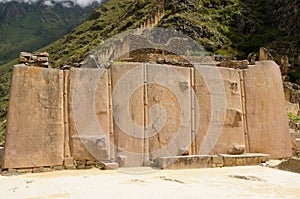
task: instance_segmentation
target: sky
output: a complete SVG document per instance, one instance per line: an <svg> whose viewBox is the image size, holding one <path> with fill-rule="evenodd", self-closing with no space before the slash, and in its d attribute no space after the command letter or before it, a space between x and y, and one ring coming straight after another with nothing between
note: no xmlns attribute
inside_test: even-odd
<svg viewBox="0 0 300 199"><path fill-rule="evenodd" d="M69 1L75 2L74 3L84 7L85 6L89 5L91 3L96 1L100 3L103 0L68 0ZM32 3L40 0L0 0L0 3L3 3L12 1L25 2ZM67 1L65 0L45 0L45 4L47 5L51 5L52 3L50 2L60 2Z"/></svg>

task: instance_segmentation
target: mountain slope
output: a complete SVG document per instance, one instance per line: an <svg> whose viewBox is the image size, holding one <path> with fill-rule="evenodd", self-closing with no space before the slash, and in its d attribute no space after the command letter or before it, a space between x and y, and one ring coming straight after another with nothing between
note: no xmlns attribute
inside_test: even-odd
<svg viewBox="0 0 300 199"><path fill-rule="evenodd" d="M45 0L37 0L36 3L27 4L29 3L13 1L4 3L0 3L0 65L6 64L0 67L0 146L3 141L6 122L6 118L8 103L8 97L10 78L10 72L15 61L11 63L4 64L11 60L17 58L20 51L25 51L32 52L58 39L75 28L79 24L85 20L92 12L94 8L98 6L98 3L94 3L86 7L81 7L67 0L62 3L55 3L51 6L46 6L44 3Z"/></svg>
<svg viewBox="0 0 300 199"><path fill-rule="evenodd" d="M5 3L0 3L0 65L1 65L17 57L20 51L34 51L58 39L70 31L83 21L91 14L92 10L96 7L97 3L91 5L87 7L81 7L70 2L69 3L69 8L60 3L57 3L52 6L48 6L44 4L44 0L40 0L35 3L29 4L27 3L14 1Z"/></svg>
<svg viewBox="0 0 300 199"><path fill-rule="evenodd" d="M288 54L293 65L298 65L299 61L297 57L300 47L299 37L300 19L298 11L299 9L299 0L284 0L280 1L266 0L251 1L247 0L170 0L160 1L155 0L145 1L137 1L129 0L123 1L111 0L96 9L90 18L71 33L53 44L45 48L52 56L52 64L57 66L66 62L77 62L82 61L89 51L104 39L124 30L141 27L144 22L155 15L157 10L164 6L164 15L157 25L162 27L179 30L195 39L207 49L210 53L229 55L233 57L242 58L247 57L248 53L255 51L262 46L271 48L272 53L278 62L282 55Z"/></svg>

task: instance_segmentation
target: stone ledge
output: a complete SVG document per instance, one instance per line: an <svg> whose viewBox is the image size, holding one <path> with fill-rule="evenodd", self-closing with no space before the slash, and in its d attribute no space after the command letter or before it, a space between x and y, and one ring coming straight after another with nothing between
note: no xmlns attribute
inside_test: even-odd
<svg viewBox="0 0 300 199"><path fill-rule="evenodd" d="M223 163L225 167L236 166L242 166L259 165L267 161L270 159L270 155L257 153L252 153L250 154L232 155L224 154L220 154L221 157L223 157Z"/></svg>
<svg viewBox="0 0 300 199"><path fill-rule="evenodd" d="M269 160L270 156L266 154L255 153L255 154L230 155L226 154L214 155L202 155L182 156L159 157L157 160L159 168L164 169L184 169L207 168L224 167L237 166L259 165Z"/></svg>
<svg viewBox="0 0 300 199"><path fill-rule="evenodd" d="M193 155L189 156L179 156L161 157L157 159L157 160L159 168L164 169L185 169L204 168L211 168L212 166L212 160L211 156L205 155Z"/></svg>
<svg viewBox="0 0 300 199"><path fill-rule="evenodd" d="M3 169L0 171L0 175L13 175L27 173L37 173L50 172L60 170L83 170L95 168L106 170L113 170L118 169L118 163L112 162L108 163L98 162L100 161L82 160L74 160L71 158L65 158L65 160L64 165L46 166L37 167L23 168L15 168Z"/></svg>

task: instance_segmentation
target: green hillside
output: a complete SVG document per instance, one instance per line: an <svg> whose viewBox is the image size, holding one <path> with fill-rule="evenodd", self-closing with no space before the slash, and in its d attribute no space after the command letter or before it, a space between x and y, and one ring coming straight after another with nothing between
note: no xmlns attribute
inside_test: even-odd
<svg viewBox="0 0 300 199"><path fill-rule="evenodd" d="M248 53L255 51L260 47L269 47L278 62L281 55L288 54L292 63L298 65L300 61L295 58L300 45L299 37L300 33L299 29L300 24L295 23L300 20L299 13L296 9L300 4L297 0L287 1L260 0L256 1L244 0L181 0L177 1L173 0L166 0L164 4L165 10L165 14L157 26L179 30L188 35L200 43L209 51L216 54L223 54L238 58L243 58L247 57ZM77 28L70 34L65 36L58 41L45 48L52 56L52 64L56 66L68 62L78 62L84 59L88 52L103 40L117 33L128 29L137 28L149 17L153 14L157 6L161 1L152 0L148 1L137 1L129 0L123 1L115 0L111 0L96 9L89 19Z"/></svg>
<svg viewBox="0 0 300 199"><path fill-rule="evenodd" d="M75 5L71 7L66 7L61 4L55 4L52 6L48 6L44 5L43 1L31 4L12 1L14 2L0 3L0 66L17 57L20 51L28 51L30 52L38 49L60 38L64 35L68 33L74 28L88 17L96 6L95 4L84 8Z"/></svg>
<svg viewBox="0 0 300 199"><path fill-rule="evenodd" d="M44 5L43 0L41 0L31 4L12 1L13 2L0 3L0 65L2 65L0 68L0 145L3 141L3 136L6 122L5 118L7 113L10 72L16 61L10 61L17 58L20 51L25 51L32 52L60 38L64 35L72 31L76 26L84 21L91 14L93 10L98 4L93 4L84 8L77 5L73 5L69 7L66 7L59 3L57 3L52 6L48 6Z"/></svg>

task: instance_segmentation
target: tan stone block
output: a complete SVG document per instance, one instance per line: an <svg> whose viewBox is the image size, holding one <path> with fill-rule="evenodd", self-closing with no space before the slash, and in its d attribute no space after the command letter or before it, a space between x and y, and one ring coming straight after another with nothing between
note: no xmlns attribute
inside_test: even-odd
<svg viewBox="0 0 300 199"><path fill-rule="evenodd" d="M26 63L28 60L26 57L20 56L19 59L19 63Z"/></svg>
<svg viewBox="0 0 300 199"><path fill-rule="evenodd" d="M86 160L76 160L76 164L79 165L85 165L86 164Z"/></svg>
<svg viewBox="0 0 300 199"><path fill-rule="evenodd" d="M20 52L19 56L27 57L31 57L33 55L30 53L24 52Z"/></svg>
<svg viewBox="0 0 300 199"><path fill-rule="evenodd" d="M198 101L198 107L197 107L200 113L197 119L199 120L199 125L200 125L198 129L194 129L196 130L195 135L195 140L193 144L195 148L195 154L200 154L200 151L203 144L203 142L207 133L211 119L211 106L212 108L211 101L211 97L210 92L205 80L202 75L196 69L194 72L194 89L197 101ZM206 71L201 72L206 74Z"/></svg>
<svg viewBox="0 0 300 199"><path fill-rule="evenodd" d="M223 157L217 155L213 155L212 158L212 164L221 165L223 165Z"/></svg>
<svg viewBox="0 0 300 199"><path fill-rule="evenodd" d="M55 170L64 170L64 166L60 165L56 166L51 167Z"/></svg>
<svg viewBox="0 0 300 199"><path fill-rule="evenodd" d="M123 63L121 64L113 64L111 68L113 99L112 99L114 115L114 134L115 144L117 148L116 158L122 157L122 162L117 162L125 167L138 166L142 166L144 161L144 136L144 86L143 88L144 81L143 64L137 63ZM135 89L135 84L139 84L137 88ZM130 92L134 92L133 93L129 95Z"/></svg>
<svg viewBox="0 0 300 199"><path fill-rule="evenodd" d="M89 144L89 142L79 138L79 137L72 136L70 140L71 140L71 151L73 159L81 159L94 160L96 159L90 152L85 145L85 144ZM91 146L93 143L94 142L91 142Z"/></svg>
<svg viewBox="0 0 300 199"><path fill-rule="evenodd" d="M119 168L119 164L115 162L108 162L110 163L106 162L102 162L101 164L103 165L104 170L115 170Z"/></svg>
<svg viewBox="0 0 300 199"><path fill-rule="evenodd" d="M11 168L10 169L9 167L8 172L11 173L17 172L17 169Z"/></svg>
<svg viewBox="0 0 300 199"><path fill-rule="evenodd" d="M193 156L175 156L165 157L161 157L157 159L159 168L164 169L186 169L205 168L211 168L212 166L212 160L211 156L191 155Z"/></svg>
<svg viewBox="0 0 300 199"><path fill-rule="evenodd" d="M44 171L43 167L36 167L38 168L33 168L32 171L32 173L39 173L44 172Z"/></svg>
<svg viewBox="0 0 300 199"><path fill-rule="evenodd" d="M65 158L64 159L64 166L73 166L74 165L74 161L72 157L67 157Z"/></svg>
<svg viewBox="0 0 300 199"><path fill-rule="evenodd" d="M245 145L244 132L244 125L243 116L241 84L239 70L235 70L230 68L218 68L203 66L199 66L203 74L200 74L196 69L194 74L195 86L195 93L197 97L199 105L199 128L196 133L196 141L195 139L196 150L195 154L199 154L202 147L211 149L205 152L211 155L223 153L227 153L234 145ZM212 117L213 110L215 112L224 112L218 121ZM223 126L213 135L207 135L210 131L212 127L216 128L221 125ZM223 108L211 104L213 98L215 100L214 104L224 104ZM214 84L210 83L210 87L206 81L214 82ZM207 136L211 138L211 140L205 140ZM206 74L216 74L213 76L209 76ZM209 77L204 78L205 75ZM223 121L223 124L219 123Z"/></svg>
<svg viewBox="0 0 300 199"><path fill-rule="evenodd" d="M191 75L191 69L189 68L171 66L167 65L147 64L145 69L147 72L146 82L148 83L147 88L147 108L148 112L146 120L148 121L147 127L147 132L150 137L148 140L149 142L149 150L151 158L154 159L166 156L189 155L191 150L192 138L191 125L192 127L191 110L191 83L190 79ZM166 111L164 116L164 114L162 110Z"/></svg>
<svg viewBox="0 0 300 199"><path fill-rule="evenodd" d="M246 110L247 116L248 134L250 146L250 152L255 153L261 153L270 154L272 158L283 158L292 156L292 148L285 106L285 99L283 90L281 74L278 65L272 61L266 61L262 62L256 62L256 66L249 66L249 69L244 71L244 75L246 98Z"/></svg>
<svg viewBox="0 0 300 199"><path fill-rule="evenodd" d="M48 62L48 57L37 57L36 61L41 62Z"/></svg>
<svg viewBox="0 0 300 199"><path fill-rule="evenodd" d="M35 62L37 61L38 56L34 55L32 55L30 59L30 61Z"/></svg>
<svg viewBox="0 0 300 199"><path fill-rule="evenodd" d="M79 169L86 169L86 166L84 165L77 165L76 168Z"/></svg>
<svg viewBox="0 0 300 199"><path fill-rule="evenodd" d="M225 166L229 167L234 166L240 166L255 165L259 165L264 162L266 162L269 158L271 156L264 154L257 154L253 153L255 154L250 154L234 155L222 154L219 156L223 157L224 165Z"/></svg>
<svg viewBox="0 0 300 199"><path fill-rule="evenodd" d="M41 52L43 53L39 53L36 55L43 57L49 57L49 54L46 52Z"/></svg>
<svg viewBox="0 0 300 199"><path fill-rule="evenodd" d="M85 169L91 169L95 166L91 165L87 165L86 164Z"/></svg>
<svg viewBox="0 0 300 199"><path fill-rule="evenodd" d="M54 171L54 169L49 167L43 167L43 172L50 172Z"/></svg>
<svg viewBox="0 0 300 199"><path fill-rule="evenodd" d="M33 170L30 168L25 168L23 169L17 169L17 172L20 173L32 173Z"/></svg>
<svg viewBox="0 0 300 199"><path fill-rule="evenodd" d="M70 170L76 170L76 166L72 165L73 166L65 166L65 169Z"/></svg>
<svg viewBox="0 0 300 199"><path fill-rule="evenodd" d="M96 69L76 68L71 68L69 76L70 78L68 96L68 106L70 110L69 117L69 123L70 143L71 155L74 159L99 160L110 160L110 148L108 136L109 115L108 108L108 80L107 71L100 77L100 71ZM101 129L103 133L101 134Z"/></svg>
<svg viewBox="0 0 300 199"><path fill-rule="evenodd" d="M229 151L229 154L236 155L243 154L245 151L245 146L243 145L237 145L233 146Z"/></svg>
<svg viewBox="0 0 300 199"><path fill-rule="evenodd" d="M27 66L15 66L13 71L9 105L7 124L7 128L4 157L3 162L3 168L22 168L46 166L59 165L63 164L64 138L63 105L63 74L61 70L32 67L26 67Z"/></svg>

